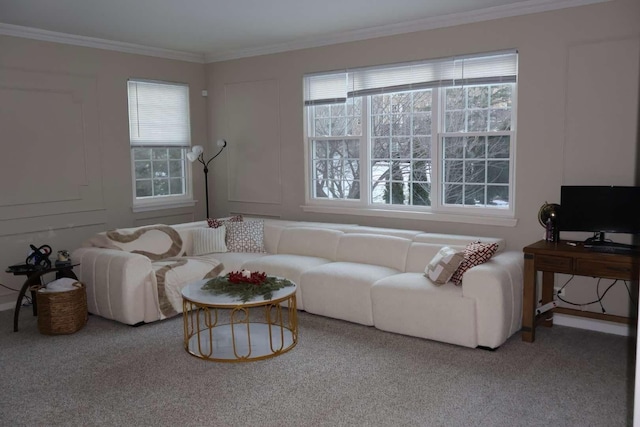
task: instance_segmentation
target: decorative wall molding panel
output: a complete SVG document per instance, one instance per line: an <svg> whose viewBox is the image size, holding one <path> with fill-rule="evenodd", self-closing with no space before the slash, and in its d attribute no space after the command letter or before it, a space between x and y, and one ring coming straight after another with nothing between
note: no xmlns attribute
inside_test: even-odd
<svg viewBox="0 0 640 427"><path fill-rule="evenodd" d="M277 79L225 84L225 129L223 134L227 142L228 165L227 169L228 197L229 201L259 203L281 203L280 126L279 89Z"/></svg>
<svg viewBox="0 0 640 427"><path fill-rule="evenodd" d="M16 233L15 220L103 209L102 179L101 174L96 84L95 77L5 68L0 68L0 125L3 135L3 154L0 158L0 193L4 195L0 201L0 233Z"/></svg>
<svg viewBox="0 0 640 427"><path fill-rule="evenodd" d="M64 230L82 227L101 225L105 228L107 223L107 214L105 210L97 210L95 211L88 211L68 213L51 215L47 215L46 220L41 217L21 218L0 221L0 236L11 236L23 234L49 232L56 230Z"/></svg>

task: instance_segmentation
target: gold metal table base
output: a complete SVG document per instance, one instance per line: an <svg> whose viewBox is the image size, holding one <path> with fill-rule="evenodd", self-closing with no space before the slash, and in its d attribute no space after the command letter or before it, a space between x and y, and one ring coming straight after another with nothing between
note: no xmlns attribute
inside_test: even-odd
<svg viewBox="0 0 640 427"><path fill-rule="evenodd" d="M294 293L281 299L247 303L232 307L194 302L183 298L184 347L187 352L196 357L207 360L222 362L242 362L266 359L282 354L290 350L297 344L298 338L296 295Z"/></svg>

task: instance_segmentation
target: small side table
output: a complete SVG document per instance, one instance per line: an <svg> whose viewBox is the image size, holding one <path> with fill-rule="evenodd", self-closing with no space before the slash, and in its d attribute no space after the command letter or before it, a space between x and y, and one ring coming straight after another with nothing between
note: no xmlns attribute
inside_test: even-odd
<svg viewBox="0 0 640 427"><path fill-rule="evenodd" d="M19 314L23 299L28 289L30 290L34 285L40 284L41 278L43 275L54 272L56 273L56 279L67 277L78 281L77 277L73 271L73 268L80 264L67 264L69 265L57 266L53 266L49 268L39 268L37 267L15 270L8 267L4 272L14 274L16 277L22 275L27 276L25 281L20 289L14 312L14 332L18 332L18 326ZM31 291L33 310L33 315L37 316L37 309L35 293L32 289Z"/></svg>

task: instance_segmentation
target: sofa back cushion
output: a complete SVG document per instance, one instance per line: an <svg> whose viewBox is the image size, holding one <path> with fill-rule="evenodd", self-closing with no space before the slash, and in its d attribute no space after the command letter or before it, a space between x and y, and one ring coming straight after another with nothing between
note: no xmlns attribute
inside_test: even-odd
<svg viewBox="0 0 640 427"><path fill-rule="evenodd" d="M207 228L208 226L206 220L193 222L185 223L171 225L179 234L182 239L183 243L183 250L181 255L185 255L189 256L193 255L193 230L201 228Z"/></svg>
<svg viewBox="0 0 640 427"><path fill-rule="evenodd" d="M392 268L400 271L404 270L408 250L412 240L399 237L391 236L367 234L346 233L340 237L336 257L336 261L352 262L377 265Z"/></svg>
<svg viewBox="0 0 640 427"><path fill-rule="evenodd" d="M457 235L434 233L423 233L415 236L413 239L414 242L437 244L441 247L446 246L454 247L458 246L462 246L463 250L467 244L479 241L483 243L498 243L498 248L497 252L500 252L504 250L506 246L505 240L501 238L484 237L464 235Z"/></svg>
<svg viewBox="0 0 640 427"><path fill-rule="evenodd" d="M425 233L421 231L400 229L388 228L375 227L361 226L353 226L342 230L346 233L369 234L383 235L390 236L400 237L408 239L412 239L416 236Z"/></svg>
<svg viewBox="0 0 640 427"><path fill-rule="evenodd" d="M277 252L279 254L290 254L317 257L332 260L336 260L336 252L339 240L343 233L337 230L317 228L313 227L295 227L282 230L279 241Z"/></svg>
<svg viewBox="0 0 640 427"><path fill-rule="evenodd" d="M267 253L273 254L277 253L277 250L282 231L288 227L285 221L277 220L271 220L269 219L264 221L264 246Z"/></svg>
<svg viewBox="0 0 640 427"><path fill-rule="evenodd" d="M404 270L405 272L424 273L425 269L430 262L445 245L430 243L417 243L413 242L410 246L406 260L406 264ZM454 245L449 247L461 252L464 251L465 246Z"/></svg>

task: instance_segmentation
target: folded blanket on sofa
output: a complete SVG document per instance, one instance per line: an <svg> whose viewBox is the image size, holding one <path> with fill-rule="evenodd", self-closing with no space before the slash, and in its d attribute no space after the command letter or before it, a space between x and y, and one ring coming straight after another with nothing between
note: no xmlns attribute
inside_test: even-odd
<svg viewBox="0 0 640 427"><path fill-rule="evenodd" d="M87 242L89 246L94 247L113 249L140 254L146 256L153 261L178 256L183 253L183 242L178 232L173 228L166 225L159 224L155 225L128 229L118 229L100 233L93 237Z"/></svg>
<svg viewBox="0 0 640 427"><path fill-rule="evenodd" d="M223 271L224 267L222 263L212 257L200 256L192 256L188 257L171 258L153 262L152 265L157 281L158 301L160 311L165 318L170 317L182 312L182 299L181 292L182 288L189 284L199 280L216 277Z"/></svg>

